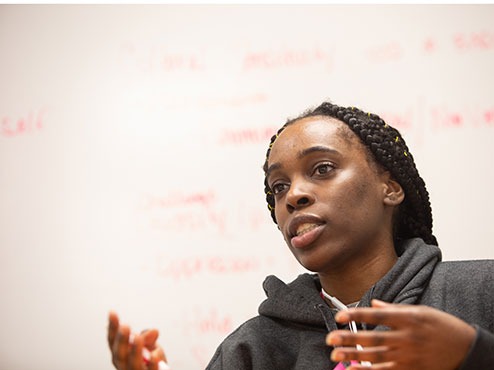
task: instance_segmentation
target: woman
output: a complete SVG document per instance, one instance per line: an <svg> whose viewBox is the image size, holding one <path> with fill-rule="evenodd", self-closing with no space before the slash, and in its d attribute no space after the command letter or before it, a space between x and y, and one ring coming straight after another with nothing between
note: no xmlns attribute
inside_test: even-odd
<svg viewBox="0 0 494 370"><path fill-rule="evenodd" d="M207 368L209 369L392 369L487 369L494 364L494 261L458 262L441 262L441 254L432 231L432 214L426 187L415 166L413 158L400 134L377 116L354 108L344 108L328 103L323 104L286 123L271 140L264 165L266 198L271 215L296 259L313 274L303 274L289 285L270 275L263 284L268 298L259 307L259 315L243 324L220 345ZM118 317L113 312L110 316L109 339L114 364L119 370L146 369L140 354L144 346L152 352L150 368L156 368L159 360L165 359L162 349L156 345L157 332L153 330L137 336L129 346L129 327L118 325Z"/></svg>

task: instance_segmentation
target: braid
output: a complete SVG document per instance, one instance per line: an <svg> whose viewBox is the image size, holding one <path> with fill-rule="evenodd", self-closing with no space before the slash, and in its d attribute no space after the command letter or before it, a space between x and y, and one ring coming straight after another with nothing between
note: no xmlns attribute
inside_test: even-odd
<svg viewBox="0 0 494 370"><path fill-rule="evenodd" d="M416 237L420 237L427 243L437 245L437 241L432 232L432 211L429 199L429 195L424 182L417 170L413 157L399 131L385 123L379 116L371 113L366 113L359 109L352 107L347 108L338 106L328 102L324 103L314 109L304 112L301 116L287 121L272 138L266 154L266 159L263 167L266 175L268 158L273 144L281 132L289 125L301 119L316 116L323 116L335 118L346 124L356 135L368 150L372 158L386 170L390 172L392 176L401 186L405 193L405 198L400 206L395 222L394 239L398 240ZM274 196L269 188L266 176L264 181L266 198L273 222L277 223L274 210L275 204Z"/></svg>

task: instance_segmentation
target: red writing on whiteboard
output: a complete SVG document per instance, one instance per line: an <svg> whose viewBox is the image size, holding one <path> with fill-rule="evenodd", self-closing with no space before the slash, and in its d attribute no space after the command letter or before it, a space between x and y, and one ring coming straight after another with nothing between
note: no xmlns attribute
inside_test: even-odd
<svg viewBox="0 0 494 370"><path fill-rule="evenodd" d="M141 46L137 46L131 42L124 42L120 48L120 56L124 64L145 72L156 72L199 71L204 69L203 63L199 56L194 53L174 52L161 45Z"/></svg>
<svg viewBox="0 0 494 370"><path fill-rule="evenodd" d="M39 110L31 110L24 115L16 116L12 116L8 115L1 117L0 125L0 135L7 137L13 137L32 132L38 131L43 128L43 121L45 112L44 108Z"/></svg>
<svg viewBox="0 0 494 370"><path fill-rule="evenodd" d="M494 33L488 32L482 31L484 32L460 33L453 35L453 42L456 48L463 51L470 50L487 50L494 49Z"/></svg>
<svg viewBox="0 0 494 370"><path fill-rule="evenodd" d="M202 312L198 308L187 314L187 316L182 321L184 324L184 330L185 334L207 334L211 333L218 334L226 334L232 331L233 326L232 322L233 322L232 318L230 314L220 314L216 308L213 308L206 312Z"/></svg>
<svg viewBox="0 0 494 370"><path fill-rule="evenodd" d="M180 191L173 191L167 194L160 196L147 194L143 202L143 208L148 210L155 209L167 209L173 207L179 207L187 205L198 205L208 207L214 203L216 199L216 195L214 191L210 189L209 190L188 193Z"/></svg>
<svg viewBox="0 0 494 370"><path fill-rule="evenodd" d="M188 233L193 233L199 231L209 231L216 232L221 235L225 234L226 230L227 215L225 210L208 210L206 211L194 210L184 211L175 212L170 215L164 215L160 217L155 217L151 219L150 224L152 229L160 231L172 232L179 233L183 232Z"/></svg>
<svg viewBox="0 0 494 370"><path fill-rule="evenodd" d="M484 122L490 125L494 125L494 108L489 110L488 110L484 112L483 116L484 120Z"/></svg>
<svg viewBox="0 0 494 370"><path fill-rule="evenodd" d="M219 144L246 144L261 143L265 144L269 142L270 138L276 133L278 128L273 126L274 127L252 128L230 129L225 129L220 133Z"/></svg>
<svg viewBox="0 0 494 370"><path fill-rule="evenodd" d="M432 108L431 110L432 128L441 128L462 127L465 122L464 116L461 112L457 111L451 111L444 109L436 108Z"/></svg>
<svg viewBox="0 0 494 370"><path fill-rule="evenodd" d="M159 213L155 212L149 219L149 225L152 230L161 233L174 233L180 236L181 238L194 236L199 231L204 234L216 234L216 236L229 238L237 232L239 226L241 225L244 230L251 232L257 231L263 227L267 226L271 227L268 211L259 206L246 205L235 211L235 207L221 208L206 208L183 210L182 209Z"/></svg>
<svg viewBox="0 0 494 370"><path fill-rule="evenodd" d="M402 46L397 42L389 42L389 43L373 47L367 50L367 56L371 61L376 62L383 62L397 60L401 58L403 54Z"/></svg>
<svg viewBox="0 0 494 370"><path fill-rule="evenodd" d="M430 108L431 127L434 129L451 129L465 127L494 127L494 108L464 107L460 109L450 109L442 106Z"/></svg>
<svg viewBox="0 0 494 370"><path fill-rule="evenodd" d="M424 51L428 53L432 53L432 52L436 51L437 47L437 43L436 42L433 38L429 37L424 41L423 45Z"/></svg>
<svg viewBox="0 0 494 370"><path fill-rule="evenodd" d="M155 260L157 264L157 272L159 276L176 280L189 279L196 276L205 274L212 275L238 274L251 272L260 270L261 265L260 261L257 257L251 256L192 256L183 258L166 260L159 257Z"/></svg>
<svg viewBox="0 0 494 370"><path fill-rule="evenodd" d="M249 232L254 232L270 224L269 213L261 205L255 206L248 202L241 202L235 206L222 205L224 200L219 198L215 190L210 189L189 192L177 190L173 190L163 195L154 195L148 194L144 196L137 206L139 212L145 227L149 227L154 231L169 236L174 233L181 238L193 237L200 231L202 235L211 234L221 237L230 237L236 234L239 225Z"/></svg>
<svg viewBox="0 0 494 370"><path fill-rule="evenodd" d="M383 120L391 126L399 130L411 128L413 119L413 115L410 111L405 113L385 112L380 112L380 115Z"/></svg>
<svg viewBox="0 0 494 370"><path fill-rule="evenodd" d="M302 67L316 63L327 62L329 61L329 56L319 48L315 48L310 50L291 50L269 51L248 52L243 59L242 68L247 71L259 69L273 69L291 67Z"/></svg>

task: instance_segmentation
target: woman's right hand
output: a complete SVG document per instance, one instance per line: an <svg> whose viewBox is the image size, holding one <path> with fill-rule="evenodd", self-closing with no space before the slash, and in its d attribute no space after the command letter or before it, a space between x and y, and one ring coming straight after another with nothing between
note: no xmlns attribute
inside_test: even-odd
<svg viewBox="0 0 494 370"><path fill-rule="evenodd" d="M132 334L129 326L120 324L118 316L114 311L109 313L108 338L108 342L112 356L112 362L116 369L121 370L159 370L158 364L162 361L166 362L166 357L162 348L156 342L159 334L158 330L154 329L146 330L139 334ZM143 359L143 349L149 350L150 357L148 362Z"/></svg>

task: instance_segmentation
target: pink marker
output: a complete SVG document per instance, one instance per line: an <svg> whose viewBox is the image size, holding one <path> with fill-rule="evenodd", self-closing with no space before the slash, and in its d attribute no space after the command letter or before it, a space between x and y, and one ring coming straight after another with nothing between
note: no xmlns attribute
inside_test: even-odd
<svg viewBox="0 0 494 370"><path fill-rule="evenodd" d="M151 355L150 351L146 348L143 348L142 353L143 360L146 365L150 364ZM158 370L172 370L169 366L165 361L161 360L158 364ZM131 333L129 336L129 344L132 344L134 340L134 334Z"/></svg>

